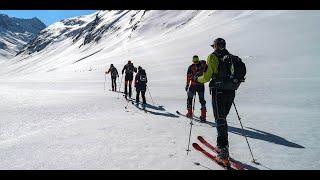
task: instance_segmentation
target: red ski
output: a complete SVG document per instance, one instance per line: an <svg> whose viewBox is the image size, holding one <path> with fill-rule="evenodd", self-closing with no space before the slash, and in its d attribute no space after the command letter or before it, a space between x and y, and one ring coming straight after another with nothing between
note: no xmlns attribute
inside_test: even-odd
<svg viewBox="0 0 320 180"><path fill-rule="evenodd" d="M207 157L212 160L225 169L230 170L238 170L236 169L235 169L230 166L226 166L221 162L219 161L217 157L211 154L205 150L196 143L193 143L192 146L197 150L202 153Z"/></svg>
<svg viewBox="0 0 320 180"><path fill-rule="evenodd" d="M200 142L213 151L217 153L221 152L220 151L218 148L213 146L205 140L202 136L199 136L197 137ZM237 161L230 157L229 159L230 161L231 166L235 167L238 170L245 170Z"/></svg>

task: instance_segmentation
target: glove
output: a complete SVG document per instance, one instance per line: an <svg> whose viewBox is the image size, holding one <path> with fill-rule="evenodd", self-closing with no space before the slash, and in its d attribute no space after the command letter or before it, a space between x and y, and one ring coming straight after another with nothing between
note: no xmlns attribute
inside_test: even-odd
<svg viewBox="0 0 320 180"><path fill-rule="evenodd" d="M186 91L187 92L188 92L189 86L190 85L186 85L185 89Z"/></svg>

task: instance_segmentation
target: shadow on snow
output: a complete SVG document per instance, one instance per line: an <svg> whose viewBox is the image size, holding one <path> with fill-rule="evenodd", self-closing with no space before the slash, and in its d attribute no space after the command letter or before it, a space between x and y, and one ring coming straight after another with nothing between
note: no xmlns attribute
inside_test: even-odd
<svg viewBox="0 0 320 180"><path fill-rule="evenodd" d="M176 118L180 117L179 116L175 114L168 112L165 110L164 106L158 106L152 105L147 103L146 105L146 109L144 111L153 115L162 116ZM135 107L141 110L143 110L141 106L140 108L137 104L134 104ZM164 112L159 112L148 110L151 109L159 111L163 111ZM141 102L139 102L139 105L141 105Z"/></svg>
<svg viewBox="0 0 320 180"><path fill-rule="evenodd" d="M232 127L234 126L228 126L228 131L235 134L240 135L244 135L250 138L261 140L276 144L294 148L306 148L302 146L293 142L291 142L282 137L260 130L255 129L253 128L247 127L247 129L242 130L242 128ZM216 124L213 122L206 121L205 124L207 124L213 127L216 127ZM195 121L201 123L199 118L196 118Z"/></svg>

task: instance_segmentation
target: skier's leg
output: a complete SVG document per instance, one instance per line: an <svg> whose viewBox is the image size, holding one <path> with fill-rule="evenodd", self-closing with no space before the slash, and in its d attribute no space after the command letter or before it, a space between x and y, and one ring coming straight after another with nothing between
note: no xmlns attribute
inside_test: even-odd
<svg viewBox="0 0 320 180"><path fill-rule="evenodd" d="M140 91L137 89L136 90L136 104L140 103L139 102Z"/></svg>
<svg viewBox="0 0 320 180"><path fill-rule="evenodd" d="M141 91L142 98L143 100L143 104L146 104L146 99L145 95L146 91Z"/></svg>
<svg viewBox="0 0 320 180"><path fill-rule="evenodd" d="M226 99L225 109L224 111L227 118L227 114L228 115L230 110L235 97L235 91L231 90L233 91L228 91L225 93Z"/></svg>
<svg viewBox="0 0 320 180"><path fill-rule="evenodd" d="M129 81L125 80L125 88L124 93L127 98L127 86L128 82Z"/></svg>
<svg viewBox="0 0 320 180"><path fill-rule="evenodd" d="M204 86L200 86L196 89L196 93L197 92L199 97L199 101L201 105L201 109L206 109L206 103L204 95Z"/></svg>
<svg viewBox="0 0 320 180"><path fill-rule="evenodd" d="M142 90L144 91L141 91L141 93L143 101L142 108L145 109L146 107L146 100L145 96L146 90Z"/></svg>
<svg viewBox="0 0 320 180"><path fill-rule="evenodd" d="M114 79L115 78L111 77L112 86L112 90L113 92L115 87L114 86Z"/></svg>
<svg viewBox="0 0 320 180"><path fill-rule="evenodd" d="M189 88L188 92L187 93L187 97L188 95L187 100L187 111L188 111L186 115L188 117L192 117L193 114L192 109L192 101L195 94L194 89L195 88L191 85Z"/></svg>
<svg viewBox="0 0 320 180"><path fill-rule="evenodd" d="M117 91L117 88L116 77L114 79L114 91Z"/></svg>
<svg viewBox="0 0 320 180"><path fill-rule="evenodd" d="M187 108L192 108L192 101L194 96L196 92L196 90L194 86L192 84L189 88L189 89L187 93L188 98L187 99Z"/></svg>
<svg viewBox="0 0 320 180"><path fill-rule="evenodd" d="M224 91L219 91L215 89L212 92L212 102L214 113L216 125L217 133L217 146L220 150L220 151L217 156L222 162L225 166L230 166L229 158L228 131L228 127L226 119L226 114L225 109L227 102L228 99Z"/></svg>
<svg viewBox="0 0 320 180"><path fill-rule="evenodd" d="M129 83L129 96L131 99L132 93L132 80L130 80Z"/></svg>
<svg viewBox="0 0 320 180"><path fill-rule="evenodd" d="M204 85L203 87L199 87L198 91L197 92L199 97L199 101L201 105L201 114L200 118L202 121L206 121L206 102L204 96Z"/></svg>
<svg viewBox="0 0 320 180"><path fill-rule="evenodd" d="M228 128L225 113L225 108L226 100L224 96L223 91L219 91L216 89L215 88L212 92L212 103L214 114L215 119L216 123L217 134L217 145L219 148L223 148L227 146L228 146Z"/></svg>

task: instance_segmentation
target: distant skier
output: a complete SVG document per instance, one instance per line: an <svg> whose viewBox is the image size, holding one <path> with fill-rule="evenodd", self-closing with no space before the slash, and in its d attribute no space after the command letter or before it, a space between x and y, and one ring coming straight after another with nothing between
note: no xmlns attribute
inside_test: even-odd
<svg viewBox="0 0 320 180"><path fill-rule="evenodd" d="M195 82L197 81L192 80L192 77L201 75L205 70L206 66L206 62L203 60L199 61L199 57L196 55L194 55L192 60L193 64L190 65L187 71L186 85L185 89L187 92L188 97L187 100L187 111L188 111L186 115L188 117L193 117L192 106L192 101L194 96L198 93L200 104L201 102L201 113L200 120L203 122L207 121L206 120L206 102L204 96L204 94L205 88L203 83Z"/></svg>
<svg viewBox="0 0 320 180"><path fill-rule="evenodd" d="M139 96L141 91L142 100L143 98L143 102L142 106L144 110L146 105L146 100L145 96L147 83L148 82L147 77L145 70L141 67L139 65L138 70L138 71L135 77L135 82L134 86L136 89L136 103L138 106L139 100Z"/></svg>
<svg viewBox="0 0 320 180"><path fill-rule="evenodd" d="M207 66L206 70L201 77L194 76L193 79L198 82L202 83L206 83L212 79L208 86L211 88L212 102L213 110L215 119L218 136L217 137L217 146L220 150L220 153L218 155L219 160L226 165L230 164L229 159L229 152L228 131L228 127L226 118L229 112L235 97L235 91L239 86L241 82L243 82L246 71L244 63L243 64L241 60L239 61L237 56L231 55L226 48L226 44L225 40L221 38L216 38L212 45L214 52L208 56L206 62Z"/></svg>
<svg viewBox="0 0 320 180"><path fill-rule="evenodd" d="M120 76L119 75L117 69L113 66L115 65L111 64L109 70L106 72L104 73L107 74L111 73L112 90L113 91L117 91L116 78Z"/></svg>
<svg viewBox="0 0 320 180"><path fill-rule="evenodd" d="M122 71L122 75L125 71L125 91L124 89L125 98L127 99L128 92L127 88L128 90L128 83L129 85L129 98L131 98L132 94L132 84L134 73L135 72L137 72L137 70L134 66L132 62L129 60L127 64L123 67Z"/></svg>

